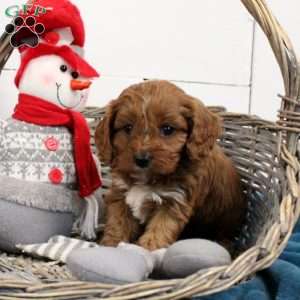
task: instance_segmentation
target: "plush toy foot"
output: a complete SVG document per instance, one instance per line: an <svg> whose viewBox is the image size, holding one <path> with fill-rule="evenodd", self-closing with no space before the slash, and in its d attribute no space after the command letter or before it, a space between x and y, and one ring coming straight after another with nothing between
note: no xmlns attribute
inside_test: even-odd
<svg viewBox="0 0 300 300"><path fill-rule="evenodd" d="M231 263L231 257L228 251L224 248L218 244L211 241L199 239L190 239L188 240L184 240L177 242L168 248L164 256L160 272L163 275L168 278L180 278L188 276L193 274L202 269L213 267L226 265Z"/></svg>
<svg viewBox="0 0 300 300"><path fill-rule="evenodd" d="M70 235L72 229L73 219L73 215L70 213L58 213L26 206L0 199L0 249L9 252L20 252L16 247L16 244L30 244L43 243L48 241L50 237L57 234L66 235Z"/></svg>
<svg viewBox="0 0 300 300"><path fill-rule="evenodd" d="M179 278L188 276L202 269L230 264L231 258L227 250L218 244L207 240L196 239L178 241L166 250L162 249L152 253L138 246L130 244L121 244L118 248L106 247L101 247L77 250L72 253L67 260L67 264L72 273L80 280L116 284L123 284L137 282L146 280L153 271L156 273L168 278Z"/></svg>
<svg viewBox="0 0 300 300"><path fill-rule="evenodd" d="M74 275L81 280L86 281L98 282L116 284L124 284L142 281L147 279L149 275L153 270L155 261L150 252L140 247L133 245L124 246L124 243L117 248L107 247L100 247L88 249L84 249L73 251L67 260L67 266Z"/></svg>

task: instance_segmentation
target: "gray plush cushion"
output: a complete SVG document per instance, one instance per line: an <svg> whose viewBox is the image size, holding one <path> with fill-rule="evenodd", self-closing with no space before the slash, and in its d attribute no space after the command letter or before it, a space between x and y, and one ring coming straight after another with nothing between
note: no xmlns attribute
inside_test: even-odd
<svg viewBox="0 0 300 300"><path fill-rule="evenodd" d="M73 224L73 217L72 213L61 213L29 207L0 199L0 249L9 252L18 252L14 245L19 244L31 244L47 242L49 238L55 235L64 235L69 236L71 232Z"/></svg>
<svg viewBox="0 0 300 300"><path fill-rule="evenodd" d="M227 250L218 244L211 241L198 239L190 239L188 240L183 240L176 243L169 247L164 257L162 267L161 273L165 276L171 278L179 278L188 276L202 269L230 264L231 260L231 256Z"/></svg>
<svg viewBox="0 0 300 300"><path fill-rule="evenodd" d="M71 212L78 216L83 207L83 202L80 198L77 191L71 189L64 185L55 185L48 183L26 181L6 176L0 176L0 199L4 199L8 201L31 207L57 212L67 213Z"/></svg>
<svg viewBox="0 0 300 300"><path fill-rule="evenodd" d="M74 276L81 280L86 281L98 282L116 284L123 284L142 281L146 279L148 275L148 266L145 257L139 253L118 248L106 247L100 247L98 248L82 249L72 252L67 261L68 268L70 269Z"/></svg>

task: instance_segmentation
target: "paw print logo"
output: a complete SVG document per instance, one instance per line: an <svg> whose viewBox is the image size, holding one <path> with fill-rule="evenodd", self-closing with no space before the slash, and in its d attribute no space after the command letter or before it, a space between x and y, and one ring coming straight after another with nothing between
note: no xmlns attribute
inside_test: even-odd
<svg viewBox="0 0 300 300"><path fill-rule="evenodd" d="M44 33L45 29L44 25L41 23L37 23L35 18L32 16L28 16L25 20L22 16L17 16L14 20L12 24L8 24L5 28L5 32L12 35L10 41L12 46L16 48L23 46L27 46L32 48L36 47L39 43L40 39L40 35Z"/></svg>

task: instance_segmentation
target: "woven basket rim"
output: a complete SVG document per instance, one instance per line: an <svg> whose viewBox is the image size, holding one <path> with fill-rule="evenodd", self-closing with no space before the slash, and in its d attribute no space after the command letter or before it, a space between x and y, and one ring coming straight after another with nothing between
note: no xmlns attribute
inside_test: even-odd
<svg viewBox="0 0 300 300"><path fill-rule="evenodd" d="M119 286L97 283L77 282L67 282L47 284L33 284L25 280L13 281L6 281L8 288L20 288L24 290L23 294L18 293L0 294L0 298L11 299L15 297L43 299L47 297L53 299L69 299L76 296L92 296L95 300L100 294L102 298L119 300L144 298L156 300L180 299L197 295L202 296L211 294L225 290L256 272L270 266L281 254L287 243L300 214L300 208L298 178L300 167L296 154L298 137L300 132L300 122L291 118L299 113L300 75L298 61L289 38L271 12L264 0L240 0L260 26L268 39L280 68L285 88L285 94L282 98L282 103L277 124L269 122L254 116L245 115L245 120L256 122L264 128L278 132L287 138L281 140L280 149L280 157L284 161L287 181L287 187L280 205L280 216L270 227L266 236L261 242L240 255L231 265L203 270L184 279L151 281ZM95 119L103 113L103 108L88 108L85 112L87 118ZM244 115L226 112L220 114L227 117L243 116Z"/></svg>

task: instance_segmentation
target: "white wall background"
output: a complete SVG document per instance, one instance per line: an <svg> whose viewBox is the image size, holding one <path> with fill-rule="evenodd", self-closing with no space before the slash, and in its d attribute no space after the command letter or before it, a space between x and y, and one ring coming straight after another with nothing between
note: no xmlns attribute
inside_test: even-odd
<svg viewBox="0 0 300 300"><path fill-rule="evenodd" d="M128 85L147 79L155 78L172 80L191 94L202 99L208 105L221 105L232 111L243 113L251 113L275 121L279 102L277 94L283 92L282 80L273 55L265 38L239 0L126 0L72 0L81 10L86 26L87 39L86 44L86 57L102 74L102 78L94 82L90 97L89 105L103 106L118 95ZM270 6L290 36L295 45L296 51L300 49L300 0L267 0ZM15 71L19 64L18 52L14 52L0 78L0 118L8 117L16 102L17 91L13 83ZM7 6L25 2L21 0L1 0L0 9L0 32L4 30L4 25L10 21L3 12Z"/></svg>

